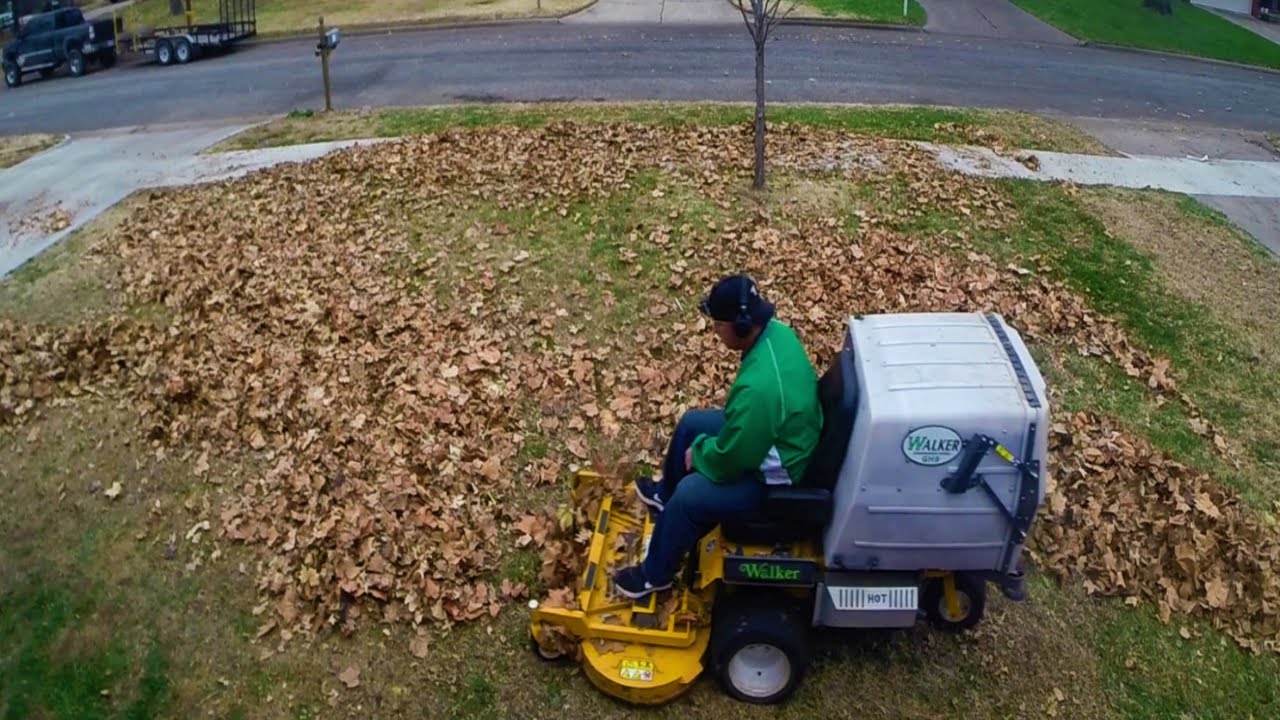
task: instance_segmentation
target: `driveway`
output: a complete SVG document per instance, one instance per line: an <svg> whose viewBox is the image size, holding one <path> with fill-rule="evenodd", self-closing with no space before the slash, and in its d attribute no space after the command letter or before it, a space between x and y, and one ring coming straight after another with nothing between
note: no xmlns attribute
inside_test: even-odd
<svg viewBox="0 0 1280 720"><path fill-rule="evenodd" d="M1212 8L1206 8L1216 13L1229 21L1254 33L1270 40L1275 43L1280 44L1280 23L1273 23L1264 21L1251 17Z"/></svg>
<svg viewBox="0 0 1280 720"><path fill-rule="evenodd" d="M927 13L926 30L931 32L999 38L1029 42L1059 44L1077 44L1076 39L1015 6L1007 0L918 0Z"/></svg>
<svg viewBox="0 0 1280 720"><path fill-rule="evenodd" d="M717 24L742 23L741 12L726 0L600 0L592 6L579 13L563 18L564 23L601 24L634 23L681 24Z"/></svg>
<svg viewBox="0 0 1280 720"><path fill-rule="evenodd" d="M136 128L72 137L61 145L0 172L0 268L0 278L128 196L140 189L184 185L235 177L279 163L310 160L335 149L354 144L354 140L198 156L199 151L244 128L240 125L217 124L159 128Z"/></svg>
<svg viewBox="0 0 1280 720"><path fill-rule="evenodd" d="M109 3L104 6L84 12L84 17L88 20L92 20L104 17L109 17L113 12L122 13L127 8L134 4L135 0L124 0L123 2L113 3Z"/></svg>

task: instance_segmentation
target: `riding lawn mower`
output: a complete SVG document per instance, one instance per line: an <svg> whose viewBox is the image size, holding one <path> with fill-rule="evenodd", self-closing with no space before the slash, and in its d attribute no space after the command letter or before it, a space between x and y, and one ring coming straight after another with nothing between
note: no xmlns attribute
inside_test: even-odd
<svg viewBox="0 0 1280 720"><path fill-rule="evenodd" d="M534 650L546 660L565 653L559 638L572 637L587 676L602 692L636 704L661 704L680 696L708 668L731 697L757 704L781 703L795 691L807 666L811 631L816 628L905 628L923 619L950 631L971 628L982 619L989 584L1017 602L1026 598L1021 555L1044 491L1040 470L1047 451L1049 412L1045 383L1019 334L995 313L917 313L850 317L842 348L818 382L825 423L803 483L770 487L759 510L716 527L697 543L672 589L635 602L615 593L610 580L614 569L640 562L654 526L648 514L630 514L607 496L600 504L574 609L530 604ZM603 480L599 475L580 471L571 482L576 496Z"/></svg>

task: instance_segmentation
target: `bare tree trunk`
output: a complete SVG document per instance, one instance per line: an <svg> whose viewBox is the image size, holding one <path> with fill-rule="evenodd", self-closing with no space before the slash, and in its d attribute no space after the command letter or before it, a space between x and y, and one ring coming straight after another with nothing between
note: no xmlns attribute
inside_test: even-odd
<svg viewBox="0 0 1280 720"><path fill-rule="evenodd" d="M756 103L754 123L754 142L755 158L753 188L758 191L765 187L765 77L764 72L765 44L766 40L765 35L764 0L757 0L754 5L756 27L760 33L755 43L755 61Z"/></svg>
<svg viewBox="0 0 1280 720"><path fill-rule="evenodd" d="M793 10L798 0L791 0L791 5L783 12L779 12L784 0L732 0L740 12L755 46L756 104L754 122L754 166L753 189L763 190L766 183L765 152L766 127L765 106L765 47L771 32L781 19ZM749 1L750 11L746 8Z"/></svg>

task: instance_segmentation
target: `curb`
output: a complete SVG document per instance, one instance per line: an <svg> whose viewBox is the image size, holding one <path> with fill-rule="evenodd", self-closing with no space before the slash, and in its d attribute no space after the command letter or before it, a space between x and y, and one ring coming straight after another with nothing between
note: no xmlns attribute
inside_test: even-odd
<svg viewBox="0 0 1280 720"><path fill-rule="evenodd" d="M925 29L921 26L908 24L884 23L836 18L816 18L799 17L795 18L785 18L778 23L782 26L787 26L791 25L878 30L924 33Z"/></svg>
<svg viewBox="0 0 1280 720"><path fill-rule="evenodd" d="M592 0L579 8L557 14L538 17L520 17L485 19L464 19L360 25L339 26L344 36L351 37L457 29L531 25L559 23L563 19L586 11L597 4L600 0ZM803 26L879 30L920 33L927 32L922 26L908 24L888 23L836 18L806 17L788 18L779 21L780 26ZM243 46L252 46L294 41L314 38L314 30L299 30L276 33L260 34L239 44Z"/></svg>
<svg viewBox="0 0 1280 720"><path fill-rule="evenodd" d="M519 17L484 19L442 19L435 21L407 21L401 23L338 25L345 37L352 37L438 30L462 29L478 27L494 27L559 23L564 18L584 11L595 5L600 0L592 0L587 4L570 11L557 14L537 17ZM243 46L254 46L316 38L316 30L282 31L276 33L260 34L239 44Z"/></svg>
<svg viewBox="0 0 1280 720"><path fill-rule="evenodd" d="M1118 45L1081 40L1077 46L1097 48L1165 58L1196 61L1277 75L1280 75L1280 69L1232 61L1174 52Z"/></svg>

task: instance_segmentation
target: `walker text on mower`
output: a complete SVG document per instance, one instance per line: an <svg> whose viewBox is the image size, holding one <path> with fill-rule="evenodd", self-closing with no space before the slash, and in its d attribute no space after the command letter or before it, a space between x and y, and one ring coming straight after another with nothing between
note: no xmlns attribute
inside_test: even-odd
<svg viewBox="0 0 1280 720"><path fill-rule="evenodd" d="M634 563L642 555L653 527L650 518L630 516L606 497L599 510L575 608L533 607L531 626L536 650L545 658L561 652L564 636L580 642L582 664L590 680L606 693L639 704L657 704L676 698L708 667L730 695L749 702L778 703L793 693L805 670L810 627L873 628L909 627L922 616L947 629L967 629L982 619L988 582L1015 600L1024 596L1020 557L1044 492L1039 470L1046 453L1049 409L1044 381L1018 333L998 315L941 313L863 316L849 320L843 347L818 384L825 418L821 439L803 485L770 487L761 510L718 527L701 539L674 589L636 603L616 595L609 580L612 568ZM573 480L576 494L601 478L582 472Z"/></svg>

